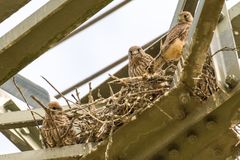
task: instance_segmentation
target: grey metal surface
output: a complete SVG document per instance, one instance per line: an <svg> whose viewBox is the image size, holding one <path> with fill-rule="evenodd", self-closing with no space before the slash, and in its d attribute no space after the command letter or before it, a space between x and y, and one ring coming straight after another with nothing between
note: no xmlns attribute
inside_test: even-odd
<svg viewBox="0 0 240 160"><path fill-rule="evenodd" d="M13 77L15 77L15 80L18 86L21 90L29 105L30 105L35 108L38 108L39 106L30 96L34 95L36 97L44 104L46 105L48 104L50 100L50 96L48 92L45 89L29 80L26 78L18 74L17 74ZM19 92L16 88L13 82L13 80L12 78L10 79L0 86L0 88L4 90L10 94L23 101L24 102L23 98Z"/></svg>
<svg viewBox="0 0 240 160"><path fill-rule="evenodd" d="M37 128L35 127L27 126L23 128L14 127L16 128L10 129L0 129L0 130L4 136L6 136L19 150L24 151L30 150L41 149L42 147L41 140L40 142L39 132ZM10 113L13 113L20 110L16 104L11 100L7 101L2 107L3 107L4 113L0 114L2 115ZM14 117L8 117L10 119Z"/></svg>
<svg viewBox="0 0 240 160"><path fill-rule="evenodd" d="M222 51L213 56L213 61L215 69L216 77L219 82L223 87L221 88L224 88L226 84L225 83L226 77L229 75L235 75L235 76L239 81L240 77L240 68L238 60L238 55L236 51ZM222 21L218 24L216 29L211 43L211 47L210 49L212 54L213 54L220 49L224 48L225 47L235 48L236 46L234 38L232 31L232 27L231 22L226 5L225 5L222 12L224 16Z"/></svg>
<svg viewBox="0 0 240 160"><path fill-rule="evenodd" d="M9 32L2 37L0 39L0 85L2 84L31 62L38 57L72 31L78 26L84 22L102 8L113 0L87 0L89 1L81 0L51 0L22 22Z"/></svg>
<svg viewBox="0 0 240 160"><path fill-rule="evenodd" d="M19 9L29 2L31 1L29 0L1 0L0 3L0 23L10 16L14 13Z"/></svg>
<svg viewBox="0 0 240 160"><path fill-rule="evenodd" d="M32 115L31 115L30 111L26 110L27 111L18 111L10 112L2 114L0 114L0 130L4 129L8 129L24 127L31 126L35 126L36 124L33 119ZM41 108L36 108L38 109L34 109L33 111L43 116L44 116L45 113L43 109ZM42 118L37 115L36 114L36 119L39 124L41 124L42 120Z"/></svg>
<svg viewBox="0 0 240 160"><path fill-rule="evenodd" d="M239 97L240 93L239 91L233 95L221 93L210 99L206 102L202 103L195 99L192 99L186 104L181 103L179 96L189 92L188 88L184 84L180 83L168 94L164 96L152 107L143 112L136 120L132 121L118 129L113 136L113 143L109 151L111 159L162 159L176 159L180 160L193 159L224 159L230 155L232 151L232 147L237 141L235 135L228 130L231 123L232 116L236 113L239 108L240 101ZM190 55L187 60L187 64L183 71L186 76L181 78L191 85L192 77L191 73L198 74L203 64L203 59L197 60L197 58L206 57L206 51L211 40L212 32L217 22L217 16L221 9L224 0L202 0L199 5L197 17L192 28L191 36L194 39L189 38L189 44L188 48L190 53L185 55L186 59L188 55ZM27 159L33 155L37 158L56 159L77 159L83 154L81 145L72 146L47 150L32 151L21 153L0 156L0 158L11 159ZM107 143L103 143L94 151L88 155L83 159L104 159L104 155ZM0 123L5 122L1 127L10 126L14 122L0 115ZM171 120L162 113L159 107L170 115L175 119ZM155 46L150 46L148 51L156 52ZM215 10L211 15L207 16L208 10L212 10L212 6ZM23 112L14 114L20 116ZM30 122L23 122L23 126ZM189 138L193 143L188 143ZM204 27L205 32L203 32L202 27ZM18 123L21 122L18 118ZM239 87L234 89L239 89ZM151 156L156 155L156 157Z"/></svg>
<svg viewBox="0 0 240 160"><path fill-rule="evenodd" d="M71 160L79 160L82 156L87 154L89 151L89 150L93 148L93 145L89 144L79 144L77 145L69 146L58 148L47 149L43 150L27 151L25 152L12 154L0 155L0 159L9 160L16 160L20 159L25 160L45 160L52 159L50 160L56 159L54 160L59 159L64 160L62 159Z"/></svg>
<svg viewBox="0 0 240 160"><path fill-rule="evenodd" d="M231 8L229 10L229 15L231 20L233 31L234 36L235 40L236 46L240 49L240 26L239 28L240 24L240 2L239 2ZM240 50L238 52L238 56L240 56Z"/></svg>

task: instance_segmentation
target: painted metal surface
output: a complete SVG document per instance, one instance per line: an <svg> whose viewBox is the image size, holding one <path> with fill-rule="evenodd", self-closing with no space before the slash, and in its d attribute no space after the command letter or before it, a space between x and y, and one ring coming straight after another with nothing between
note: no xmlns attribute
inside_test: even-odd
<svg viewBox="0 0 240 160"><path fill-rule="evenodd" d="M40 106L30 97L33 95L39 99L44 105L47 105L50 101L50 97L49 93L45 89L29 80L26 78L18 74L14 75L17 86L21 89L21 90L29 105L35 108L37 108ZM24 100L23 98L17 89L13 82L13 80L12 78L10 79L0 86L0 88L24 102Z"/></svg>
<svg viewBox="0 0 240 160"><path fill-rule="evenodd" d="M240 68L238 60L238 56L237 51L221 51L213 56L213 61L215 69L216 77L219 82L223 87L221 88L226 88L226 78L231 75L234 75L239 82L240 78ZM217 26L215 32L214 30L214 35L211 43L211 47L210 49L212 54L225 47L234 48L236 48L235 40L233 35L231 22L226 5L225 5L222 12L224 16Z"/></svg>
<svg viewBox="0 0 240 160"><path fill-rule="evenodd" d="M59 41L94 14L109 3L112 1L110 0L87 0L89 1L81 0L52 0L47 3L9 32L0 38L0 80L0 85L2 84L31 62L42 54L48 49L54 45L55 43Z"/></svg>
<svg viewBox="0 0 240 160"><path fill-rule="evenodd" d="M87 154L93 147L93 145L89 144L77 144L79 145L68 146L59 148L55 148L42 150L28 151L21 153L10 154L4 155L0 155L0 159L9 160L19 159L26 160L30 160L34 159L39 160L45 160L49 159L53 160L64 160L62 159L71 160L79 160L82 156Z"/></svg>
<svg viewBox="0 0 240 160"><path fill-rule="evenodd" d="M27 126L22 128L16 127L15 127L11 129L0 129L0 130L4 136L6 136L19 150L24 151L36 149L41 149L42 147L42 143L41 143L38 129L34 126ZM3 111L3 113L1 114L0 115L3 115L10 113L15 113L16 111L20 111L20 110L16 104L11 100L9 99L8 101L1 106L1 111ZM14 117L7 117L5 118L11 119Z"/></svg>
<svg viewBox="0 0 240 160"><path fill-rule="evenodd" d="M235 40L236 45L239 49L240 47L240 26L239 28L240 24L240 2L239 2L231 8L229 10L229 16L231 20L232 25L233 33ZM238 56L240 56L240 49L238 52Z"/></svg>
<svg viewBox="0 0 240 160"><path fill-rule="evenodd" d="M113 136L113 143L109 152L110 159L153 159L176 159L180 160L191 159L197 160L204 159L225 159L232 154L234 146L238 140L235 134L228 129L232 121L232 117L238 112L240 101L239 97L240 93L239 89L239 85L229 93L220 92L212 97L207 102L200 102L195 99L191 99L186 103L183 104L180 99L181 94L189 94L189 89L186 85L191 86L193 83L193 77L199 75L203 61L206 56L206 52L210 44L214 29L217 24L217 17L219 16L223 6L224 0L200 0L196 13L194 23L191 29L187 45L184 52L184 59L187 63L183 67L183 75L179 80L185 83L180 83L151 107L144 112L134 120L123 126L116 131ZM99 159L104 159L104 154L106 150L107 141L99 144L98 149L88 154L89 148L82 145L77 145L60 148L25 152L0 156L0 158L10 159L9 160L18 158L23 159L28 159L34 156L40 159L78 159L83 155L87 154L84 159L88 160ZM25 118L27 114L31 116L28 110L23 112L13 113L12 117L19 114L20 118L12 120L0 115L0 128L3 129L19 126L34 125L32 120L30 121ZM147 47L147 51L152 54L158 54L159 41L155 41L154 43ZM174 118L170 119L160 111L163 110ZM122 74L126 73L123 69L116 74ZM209 10L214 9L212 14L208 15ZM226 17L216 26L219 27ZM212 48L213 42L217 39L213 39L211 46ZM37 109L35 111L42 111Z"/></svg>
<svg viewBox="0 0 240 160"><path fill-rule="evenodd" d="M10 16L14 13L19 9L29 2L31 1L29 0L1 0L0 3L0 23Z"/></svg>

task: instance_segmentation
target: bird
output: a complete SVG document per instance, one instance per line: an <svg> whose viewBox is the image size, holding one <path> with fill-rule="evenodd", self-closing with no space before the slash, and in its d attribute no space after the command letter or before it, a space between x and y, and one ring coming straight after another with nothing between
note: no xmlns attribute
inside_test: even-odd
<svg viewBox="0 0 240 160"><path fill-rule="evenodd" d="M143 76L147 71L148 66L153 59L153 57L145 52L141 47L137 46L133 46L129 48L128 55L129 62L128 65L128 73L129 77L132 77Z"/></svg>
<svg viewBox="0 0 240 160"><path fill-rule="evenodd" d="M189 29L192 23L193 19L193 17L190 12L186 11L182 11L179 15L178 19L178 23L171 29L168 32L166 36L166 38L163 44L161 45L160 43L160 51L159 53L154 59L149 66L148 71L150 72L154 72L160 68L161 68L163 64L167 62L172 61L178 60L182 53L183 46L184 46L188 35Z"/></svg>
<svg viewBox="0 0 240 160"><path fill-rule="evenodd" d="M47 148L59 147L76 144L77 142L76 133L73 127L70 119L64 114L63 109L58 102L54 101L48 104L48 108L44 108L46 113L45 114L45 115L41 129L42 135Z"/></svg>

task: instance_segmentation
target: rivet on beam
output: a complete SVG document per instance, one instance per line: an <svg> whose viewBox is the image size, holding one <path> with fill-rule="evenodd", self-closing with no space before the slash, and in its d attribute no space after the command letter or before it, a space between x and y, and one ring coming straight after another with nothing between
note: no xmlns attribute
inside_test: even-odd
<svg viewBox="0 0 240 160"><path fill-rule="evenodd" d="M180 154L178 149L173 149L169 150L168 154L170 159L175 159L180 156L178 155Z"/></svg>
<svg viewBox="0 0 240 160"><path fill-rule="evenodd" d="M225 79L226 86L228 89L232 89L236 87L239 81L237 77L233 74L231 75L227 75Z"/></svg>
<svg viewBox="0 0 240 160"><path fill-rule="evenodd" d="M191 99L190 94L188 93L182 93L179 97L180 102L185 105L189 103Z"/></svg>
<svg viewBox="0 0 240 160"><path fill-rule="evenodd" d="M179 146L176 144L171 144L169 147L168 151L168 155L169 159L178 159L178 158L180 154L179 150Z"/></svg>
<svg viewBox="0 0 240 160"><path fill-rule="evenodd" d="M196 133L192 132L190 132L187 136L187 141L191 144L195 143L197 141L198 137Z"/></svg>
<svg viewBox="0 0 240 160"><path fill-rule="evenodd" d="M217 124L216 121L212 120L210 120L206 122L206 128L210 130L215 128L216 124Z"/></svg>
<svg viewBox="0 0 240 160"><path fill-rule="evenodd" d="M176 113L175 111L175 116L177 120L183 120L186 116L186 114L184 110L183 109L179 109Z"/></svg>

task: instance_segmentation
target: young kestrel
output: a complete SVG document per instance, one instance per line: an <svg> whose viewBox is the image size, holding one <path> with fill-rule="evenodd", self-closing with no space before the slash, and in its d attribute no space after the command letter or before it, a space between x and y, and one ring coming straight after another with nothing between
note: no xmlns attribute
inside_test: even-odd
<svg viewBox="0 0 240 160"><path fill-rule="evenodd" d="M181 55L182 53L182 49L185 44L191 24L192 24L193 18L190 12L184 11L179 14L178 22L167 34L167 35L166 39L161 47L160 53L158 54L151 65L151 68L152 66L154 71L155 71L159 68L166 62L173 60L177 60Z"/></svg>
<svg viewBox="0 0 240 160"><path fill-rule="evenodd" d="M144 52L144 51L141 47L137 46L133 46L129 49L128 54L129 61L128 66L128 74L130 77L143 76L143 74L147 72L147 68L152 60L153 60L152 56Z"/></svg>
<svg viewBox="0 0 240 160"><path fill-rule="evenodd" d="M67 116L63 113L63 109L62 108L58 102L51 102L48 104L49 110L46 110L46 113L44 118L43 123L41 130L47 145L47 147L51 148L56 147L60 147L68 145L76 144L77 139L76 138L76 134L74 130L71 125L71 122Z"/></svg>

